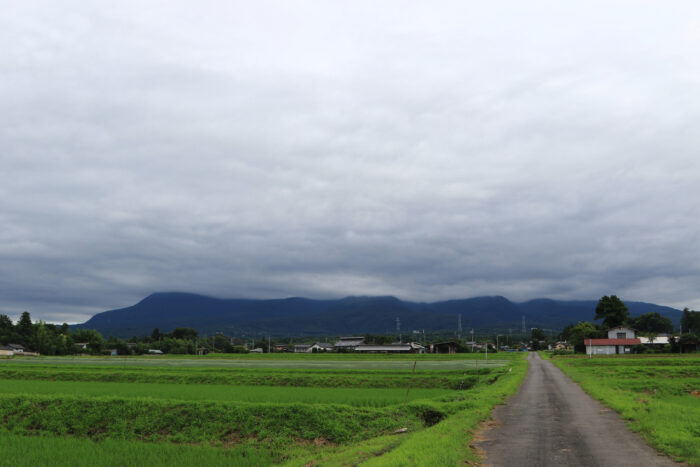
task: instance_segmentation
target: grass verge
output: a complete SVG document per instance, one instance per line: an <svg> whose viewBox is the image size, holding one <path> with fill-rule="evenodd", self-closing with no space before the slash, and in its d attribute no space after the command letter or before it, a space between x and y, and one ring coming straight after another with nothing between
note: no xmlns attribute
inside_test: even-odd
<svg viewBox="0 0 700 467"><path fill-rule="evenodd" d="M581 357L553 357L552 362L584 389L590 395L619 413L628 423L631 429L637 432L652 446L677 460L686 462L692 465L700 465L700 384L700 357L671 357L659 358L655 356L643 357L638 356L600 357L591 359Z"/></svg>

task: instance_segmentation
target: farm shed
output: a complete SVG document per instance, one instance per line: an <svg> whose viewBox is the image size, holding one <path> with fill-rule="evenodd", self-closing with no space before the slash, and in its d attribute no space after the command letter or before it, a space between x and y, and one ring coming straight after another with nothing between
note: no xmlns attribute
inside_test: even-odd
<svg viewBox="0 0 700 467"><path fill-rule="evenodd" d="M639 337L641 344L648 345L662 345L660 346L666 345L670 343L669 336L662 336L661 335L654 337L645 337L641 336Z"/></svg>
<svg viewBox="0 0 700 467"><path fill-rule="evenodd" d="M14 355L14 351L12 348L3 346L4 347L0 347L0 356L12 356Z"/></svg>
<svg viewBox="0 0 700 467"><path fill-rule="evenodd" d="M449 341L447 342L443 342L431 344L429 348L431 353L442 353L455 354L458 347L458 343L453 341Z"/></svg>
<svg viewBox="0 0 700 467"><path fill-rule="evenodd" d="M312 346L308 344L299 344L294 346L294 353L306 353L311 352L311 348Z"/></svg>
<svg viewBox="0 0 700 467"><path fill-rule="evenodd" d="M327 352L335 350L333 344L320 342L316 342L316 343L312 345L309 351L312 352Z"/></svg>
<svg viewBox="0 0 700 467"><path fill-rule="evenodd" d="M341 337L338 342L334 346L334 348L341 351L346 350L353 350L359 345L365 344L365 341L363 337Z"/></svg>
<svg viewBox="0 0 700 467"><path fill-rule="evenodd" d="M631 353L632 347L641 344L640 339L636 338L628 339L585 339L584 342L586 346L586 353L594 355L607 355Z"/></svg>
<svg viewBox="0 0 700 467"><path fill-rule="evenodd" d="M689 353L694 352L700 350L700 340L693 336L684 336L680 338L681 353Z"/></svg>
<svg viewBox="0 0 700 467"><path fill-rule="evenodd" d="M7 347L13 350L14 354L23 354L25 351L25 347L19 344L8 344Z"/></svg>
<svg viewBox="0 0 700 467"><path fill-rule="evenodd" d="M355 352L370 353L424 353L424 347L419 344L413 343L408 343L404 344L398 343L393 344L375 345L362 344L355 347Z"/></svg>

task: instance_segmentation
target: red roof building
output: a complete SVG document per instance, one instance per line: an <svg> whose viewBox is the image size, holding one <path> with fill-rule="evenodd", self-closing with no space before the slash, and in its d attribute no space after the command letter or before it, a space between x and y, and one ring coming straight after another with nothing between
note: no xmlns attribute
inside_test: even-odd
<svg viewBox="0 0 700 467"><path fill-rule="evenodd" d="M609 346L613 345L618 346L618 345L627 346L635 346L633 345L641 344L641 340L637 338L627 339L585 339L585 345L602 346Z"/></svg>

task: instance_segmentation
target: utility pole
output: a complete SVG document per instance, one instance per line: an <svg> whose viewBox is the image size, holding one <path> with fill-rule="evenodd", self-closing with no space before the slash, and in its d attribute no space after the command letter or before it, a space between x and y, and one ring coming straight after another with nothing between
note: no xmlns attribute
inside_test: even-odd
<svg viewBox="0 0 700 467"><path fill-rule="evenodd" d="M471 351L473 354L474 350L474 330L472 327L471 332L471 336L472 346Z"/></svg>
<svg viewBox="0 0 700 467"><path fill-rule="evenodd" d="M399 343L402 343L402 339L400 327L400 319L397 315L396 321L396 325L397 333L399 337Z"/></svg>
<svg viewBox="0 0 700 467"><path fill-rule="evenodd" d="M458 318L458 340L461 341L462 329L462 315L463 314L459 313Z"/></svg>

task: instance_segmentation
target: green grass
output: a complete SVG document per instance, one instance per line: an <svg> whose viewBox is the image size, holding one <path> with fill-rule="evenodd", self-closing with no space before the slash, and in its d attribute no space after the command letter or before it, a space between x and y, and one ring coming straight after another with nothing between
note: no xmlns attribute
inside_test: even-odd
<svg viewBox="0 0 700 467"><path fill-rule="evenodd" d="M15 357L3 363L10 365L14 364L33 365L82 365L124 367L135 366L146 367L217 368L271 368L294 369L339 369L350 370L354 369L377 370L411 370L415 361L419 370L457 370L479 366L500 367L517 358L518 354L502 352L485 359L485 354L458 354L454 355L424 354L385 355L379 354L362 355L348 354L263 354L259 355L243 354L228 355L228 358L218 358L190 356L150 357L139 356L123 357Z"/></svg>
<svg viewBox="0 0 700 467"><path fill-rule="evenodd" d="M414 403L415 407L425 412L430 410L450 412L439 422L423 430L411 431L407 434L382 437L341 449L331 449L323 453L292 461L287 465L308 465L341 466L362 464L372 466L459 466L469 462L478 462L478 456L471 444L473 433L481 421L488 419L494 406L503 403L505 399L516 392L527 372L527 361L522 359L512 362L512 371L505 370L498 377L455 397L451 403Z"/></svg>
<svg viewBox="0 0 700 467"><path fill-rule="evenodd" d="M94 440L115 439L177 443L236 443L246 439L269 440L286 443L299 439L308 440L324 439L334 443L345 443L369 438L391 432L401 426L419 427L423 423L420 410L406 411L396 408L365 408L338 404L266 403L227 403L204 401L175 401L148 399L88 398L53 396L1 395L0 400L0 417L3 421L2 429L15 434L37 435L45 434L89 438Z"/></svg>
<svg viewBox="0 0 700 467"><path fill-rule="evenodd" d="M279 358L255 355L247 360L158 358L25 358L3 361L0 367L0 451L9 464L98 465L188 464L225 465L355 465L361 462L378 462L382 465L456 465L475 456L469 446L470 431L508 394L514 393L526 370L525 354L498 354L504 357L487 365L483 355L449 356L422 359L415 356L298 355ZM394 434L398 428L408 428L408 434ZM462 381L463 391L455 390ZM240 361L255 363L241 366ZM407 404L403 405L409 387Z"/></svg>
<svg viewBox="0 0 700 467"><path fill-rule="evenodd" d="M694 465L700 465L700 375L700 356L637 356L597 356L592 359L585 357L553 357L552 361L592 396L618 412L629 424L632 429L638 432L653 446L676 459Z"/></svg>
<svg viewBox="0 0 700 467"><path fill-rule="evenodd" d="M197 401L247 402L308 403L323 404L328 403L345 404L364 407L381 407L394 404L402 403L407 396L409 400L429 398L448 395L455 391L440 389L430 389L414 388L407 394L406 388L380 389L297 387L209 385L193 385L171 384L56 381L39 381L0 379L0 394L54 395L59 396L101 397L108 396L123 398L166 399L174 400Z"/></svg>
<svg viewBox="0 0 700 467"><path fill-rule="evenodd" d="M280 461L268 449L261 449L252 443L236 446L226 449L211 447L148 443L113 439L96 442L86 439L80 439L52 436L33 437L2 434L0 438L1 465L10 465L20 467L33 467L41 465L63 466L97 466L114 467L152 465L256 466L273 464Z"/></svg>
<svg viewBox="0 0 700 467"><path fill-rule="evenodd" d="M463 387L469 387L477 382L478 378L488 375L499 367L469 367L458 370L417 370L413 374L412 369L368 370L349 369L249 368L191 368L169 367L141 367L131 366L123 368L109 366L55 365L16 365L0 365L0 378L11 379L64 381L86 381L181 384L201 385L210 384L255 385L273 386L385 388L411 387L457 389L463 381Z"/></svg>

